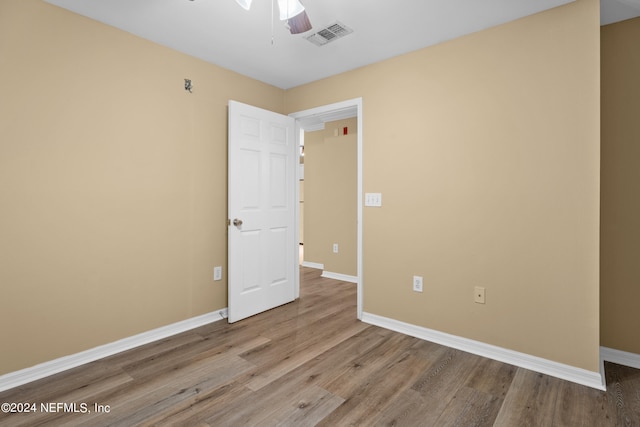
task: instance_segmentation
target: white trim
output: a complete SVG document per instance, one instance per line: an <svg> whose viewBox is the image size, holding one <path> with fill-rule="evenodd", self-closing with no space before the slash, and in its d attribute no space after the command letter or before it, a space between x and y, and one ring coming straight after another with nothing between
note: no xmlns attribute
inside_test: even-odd
<svg viewBox="0 0 640 427"><path fill-rule="evenodd" d="M362 208L363 202L363 106L363 99L361 97L352 99L297 112L288 115L296 119L297 126L302 127L302 123L306 118L308 123L317 116L326 117L333 119L337 117L344 118L357 116L357 126L358 130L357 135L357 318L362 320L363 312L363 214Z"/></svg>
<svg viewBox="0 0 640 427"><path fill-rule="evenodd" d="M296 152L294 157L295 161L299 165L296 169L294 197L295 214L294 221L294 250L292 256L292 260L294 264L294 299L297 300L300 296L300 266L299 262L300 254L300 244L301 240L300 235L300 183L304 178L304 164L299 164L299 148L304 142L304 130L299 125L298 121L294 121L295 149Z"/></svg>
<svg viewBox="0 0 640 427"><path fill-rule="evenodd" d="M358 113L357 104L349 101L346 101L310 109L290 114L290 116L299 120L301 127L308 131L324 130L326 122L331 122L356 117Z"/></svg>
<svg viewBox="0 0 640 427"><path fill-rule="evenodd" d="M305 124L304 127L305 131L310 131L308 132L323 130L325 129L325 123L323 122L319 122L321 123L311 124Z"/></svg>
<svg viewBox="0 0 640 427"><path fill-rule="evenodd" d="M640 354L637 354L601 346L600 349L601 361L607 361L618 364L638 369L640 369Z"/></svg>
<svg viewBox="0 0 640 427"><path fill-rule="evenodd" d="M363 313L363 322L378 326L418 338L450 347L520 367L590 387L600 390L606 390L600 372L594 372L530 355L499 347L473 340L429 329L368 313Z"/></svg>
<svg viewBox="0 0 640 427"><path fill-rule="evenodd" d="M191 318L165 326L148 331L84 351L52 360L27 368L0 376L0 391L7 390L69 369L143 345L211 323L224 319L227 315L227 308L219 310Z"/></svg>
<svg viewBox="0 0 640 427"><path fill-rule="evenodd" d="M357 107L357 173L357 318L361 320L363 316L363 225L363 136L364 132L363 121L363 102L362 98L357 98L355 103Z"/></svg>
<svg viewBox="0 0 640 427"><path fill-rule="evenodd" d="M604 360L602 359L602 355L601 353L600 360L600 373L602 385L602 390L606 390L606 376L604 364Z"/></svg>
<svg viewBox="0 0 640 427"><path fill-rule="evenodd" d="M308 261L303 261L301 265L304 267L312 268L317 269L324 270L324 264L320 263L316 263Z"/></svg>
<svg viewBox="0 0 640 427"><path fill-rule="evenodd" d="M344 274L324 271L321 275L321 277L338 280L353 283L358 283L358 279L357 276L347 275Z"/></svg>
<svg viewBox="0 0 640 427"><path fill-rule="evenodd" d="M300 264L304 267L312 268L317 269L323 270L321 274L321 277L343 281L353 283L358 283L358 277L350 275L339 273L324 271L324 264L307 261L304 261Z"/></svg>

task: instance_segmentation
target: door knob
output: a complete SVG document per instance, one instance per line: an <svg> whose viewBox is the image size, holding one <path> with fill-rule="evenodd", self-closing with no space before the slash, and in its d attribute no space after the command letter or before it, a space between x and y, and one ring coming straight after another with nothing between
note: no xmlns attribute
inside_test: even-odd
<svg viewBox="0 0 640 427"><path fill-rule="evenodd" d="M236 219L233 220L233 225L236 226L240 226L244 223L243 222L242 220L236 218Z"/></svg>

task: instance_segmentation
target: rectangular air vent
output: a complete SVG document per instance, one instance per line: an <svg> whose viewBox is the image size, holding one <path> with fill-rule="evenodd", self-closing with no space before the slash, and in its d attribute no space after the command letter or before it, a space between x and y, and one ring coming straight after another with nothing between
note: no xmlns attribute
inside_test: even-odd
<svg viewBox="0 0 640 427"><path fill-rule="evenodd" d="M310 35L305 37L308 41L318 46L322 46L345 36L352 33L354 31L352 29L339 22L336 22L321 29Z"/></svg>

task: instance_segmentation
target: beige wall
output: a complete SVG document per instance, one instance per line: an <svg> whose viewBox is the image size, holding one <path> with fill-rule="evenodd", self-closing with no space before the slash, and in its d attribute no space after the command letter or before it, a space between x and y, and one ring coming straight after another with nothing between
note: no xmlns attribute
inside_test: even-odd
<svg viewBox="0 0 640 427"><path fill-rule="evenodd" d="M601 177L602 181L601 228L601 344L607 347L640 354L640 341L637 336L640 325L640 314L638 308L640 296L640 123L637 118L640 104L640 18L601 27L602 110L601 120L602 128L602 164Z"/></svg>
<svg viewBox="0 0 640 427"><path fill-rule="evenodd" d="M233 99L281 112L285 92L36 0L1 0L0 5L0 233L0 333L2 340L0 375L218 309L227 306L226 281L212 282L214 265L226 266L226 176L227 100ZM195 87L193 95L183 91L184 78L191 78Z"/></svg>
<svg viewBox="0 0 640 427"><path fill-rule="evenodd" d="M364 208L363 236L364 250L363 294L365 311L594 371L599 369L599 5L596 0L579 0L574 3L475 34L286 91L286 108L289 113L356 97L363 97L363 191L383 193L383 208ZM486 305L473 303L473 286L486 286ZM424 293L418 295L411 290L412 275L424 276Z"/></svg>
<svg viewBox="0 0 640 427"><path fill-rule="evenodd" d="M305 261L324 264L324 271L353 276L357 276L357 118L326 123L325 130L305 132L305 232L304 257ZM333 243L338 243L339 253L333 253ZM348 127L348 135L341 135L344 126ZM334 136L335 130L339 130L339 136Z"/></svg>

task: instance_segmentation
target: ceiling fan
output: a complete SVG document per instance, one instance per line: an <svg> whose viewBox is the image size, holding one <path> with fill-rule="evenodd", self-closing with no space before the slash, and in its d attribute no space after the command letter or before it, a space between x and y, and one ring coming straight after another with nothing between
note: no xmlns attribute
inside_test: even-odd
<svg viewBox="0 0 640 427"><path fill-rule="evenodd" d="M312 26L307 15L304 7L299 0L277 0L279 12L280 21L286 21L286 25L292 34L299 34L312 29ZM237 3L246 10L249 10L251 6L252 0L236 0Z"/></svg>

